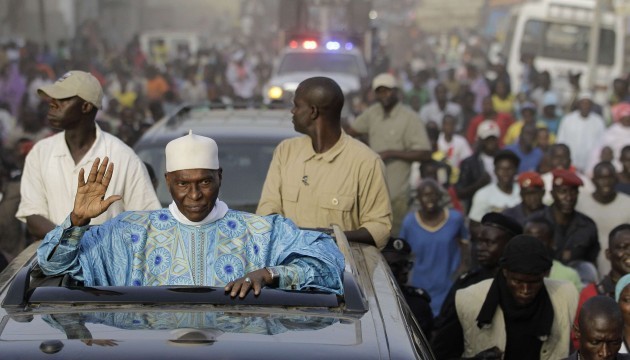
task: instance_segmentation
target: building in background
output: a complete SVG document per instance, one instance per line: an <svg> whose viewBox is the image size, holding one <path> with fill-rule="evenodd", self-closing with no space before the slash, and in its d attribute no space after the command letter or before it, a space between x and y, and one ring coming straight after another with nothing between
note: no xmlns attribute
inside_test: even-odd
<svg viewBox="0 0 630 360"><path fill-rule="evenodd" d="M60 40L74 37L79 26L89 20L95 19L100 27L102 34L109 43L115 46L122 46L136 34L152 30L194 31L200 34L201 38L223 39L241 26L240 22L249 18L241 16L241 1L205 0L189 0L181 1L157 0L0 0L0 40L16 39L29 40L54 45ZM275 4L275 0L269 2Z"/></svg>

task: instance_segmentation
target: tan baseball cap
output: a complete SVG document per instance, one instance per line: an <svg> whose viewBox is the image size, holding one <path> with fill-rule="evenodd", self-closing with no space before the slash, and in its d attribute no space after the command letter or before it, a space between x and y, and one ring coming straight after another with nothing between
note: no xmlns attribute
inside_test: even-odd
<svg viewBox="0 0 630 360"><path fill-rule="evenodd" d="M381 87L391 88L389 89L397 88L398 86L396 78L392 75L388 73L383 73L378 75L373 79L372 86L372 90L376 90L377 88L383 86Z"/></svg>
<svg viewBox="0 0 630 360"><path fill-rule="evenodd" d="M68 72L58 79L54 84L43 86L37 89L40 96L45 95L54 99L64 99L77 96L92 104L98 109L102 109L103 90L100 83L92 74L86 72L75 70Z"/></svg>

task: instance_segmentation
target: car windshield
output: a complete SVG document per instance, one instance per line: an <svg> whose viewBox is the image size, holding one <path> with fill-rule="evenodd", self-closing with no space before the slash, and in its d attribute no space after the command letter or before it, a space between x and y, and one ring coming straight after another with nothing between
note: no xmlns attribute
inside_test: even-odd
<svg viewBox="0 0 630 360"><path fill-rule="evenodd" d="M278 70L278 74L283 74L297 72L327 72L351 74L357 76L361 76L358 61L356 55L337 53L289 53L284 56Z"/></svg>
<svg viewBox="0 0 630 360"><path fill-rule="evenodd" d="M254 212L261 194L262 188L273 153L278 142L270 140L265 142L245 142L233 143L216 140L221 151L219 153L219 161L223 171L223 178L219 196L232 209ZM165 162L164 147L160 145L153 148L147 148L137 151L140 158L151 165L157 174L159 182L157 193L159 199L163 206L168 205L172 200L164 179L162 175L165 171Z"/></svg>

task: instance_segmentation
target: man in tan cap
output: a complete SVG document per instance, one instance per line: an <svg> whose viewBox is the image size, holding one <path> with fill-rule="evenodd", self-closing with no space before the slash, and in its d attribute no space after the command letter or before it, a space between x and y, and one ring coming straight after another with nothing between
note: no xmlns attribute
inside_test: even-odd
<svg viewBox="0 0 630 360"><path fill-rule="evenodd" d="M345 130L352 136L367 135L370 147L380 155L385 164L386 180L391 200L393 217L392 234L397 237L404 217L408 211L410 200L410 188L409 181L412 162L430 160L432 151L424 124L413 110L400 103L398 95L398 87L396 79L391 74L383 73L373 78L372 89L376 95L377 102L367 109L352 122Z"/></svg>
<svg viewBox="0 0 630 360"><path fill-rule="evenodd" d="M257 211L261 216L276 213L288 217L301 227L316 228L328 228L332 224L338 225L344 230L348 240L376 245L380 248L385 247L390 236L391 224L391 211L388 192L385 181L383 162L377 154L364 144L344 133L341 128L340 116L344 101L343 92L337 83L327 77L314 77L302 81L296 90L292 112L295 130L306 135L286 140L276 148L264 185Z"/></svg>
<svg viewBox="0 0 630 360"><path fill-rule="evenodd" d="M114 174L114 166L107 158L95 160L86 182L81 169L74 207L62 224L46 235L38 250L38 262L46 275L68 274L88 286L148 286L173 285L224 286L231 296L244 297L252 288L257 295L263 286L273 286L286 289L301 289L312 288L342 294L343 257L333 240L323 233L300 230L290 220L278 215L262 216L231 210L218 197L223 175L219 164L217 144L212 139L191 133L168 143L166 147L166 182L173 200L169 207L162 210L126 212L98 226L87 227L91 219L101 214L114 203L121 199L120 195L105 196Z"/></svg>
<svg viewBox="0 0 630 360"><path fill-rule="evenodd" d="M39 95L49 99L48 121L53 128L63 130L59 133L36 143L26 158L21 184L21 201L16 217L27 224L28 230L35 238L40 239L57 225L61 224L72 208L76 186L76 178L80 171L89 167L98 156L107 156L122 169L121 175L111 182L109 195L120 194L124 200L115 204L100 216L92 220L92 224L99 224L126 210L152 210L162 208L152 186L146 167L133 150L116 137L101 130L95 121L95 116L102 103L103 93L101 86L97 79L89 73L74 70L65 74L53 84L44 86L38 89Z"/></svg>

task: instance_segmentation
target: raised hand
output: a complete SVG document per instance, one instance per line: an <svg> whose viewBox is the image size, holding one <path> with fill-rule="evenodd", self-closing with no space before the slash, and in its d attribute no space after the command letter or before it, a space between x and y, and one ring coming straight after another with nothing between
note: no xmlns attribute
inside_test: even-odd
<svg viewBox="0 0 630 360"><path fill-rule="evenodd" d="M105 199L104 197L112 177L114 167L113 163L109 164L109 160L106 156L101 163L99 157L95 160L90 171L87 181L84 180L84 169L81 169L78 176L78 187L73 210L71 214L71 221L74 226L83 226L89 224L91 218L96 217L105 212L110 205L123 198L119 195L113 195Z"/></svg>

